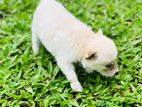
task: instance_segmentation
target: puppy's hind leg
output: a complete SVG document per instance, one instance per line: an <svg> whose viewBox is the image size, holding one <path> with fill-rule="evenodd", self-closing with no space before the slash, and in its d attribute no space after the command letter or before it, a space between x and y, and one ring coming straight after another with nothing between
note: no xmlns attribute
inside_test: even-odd
<svg viewBox="0 0 142 107"><path fill-rule="evenodd" d="M32 28L32 48L35 55L37 55L39 51L40 40L39 39L34 28Z"/></svg>

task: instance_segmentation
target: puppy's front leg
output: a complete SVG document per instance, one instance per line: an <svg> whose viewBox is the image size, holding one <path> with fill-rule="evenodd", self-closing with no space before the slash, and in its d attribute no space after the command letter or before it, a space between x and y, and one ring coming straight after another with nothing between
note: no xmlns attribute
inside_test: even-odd
<svg viewBox="0 0 142 107"><path fill-rule="evenodd" d="M82 92L83 89L79 81L78 80L76 73L75 73L73 64L66 61L57 60L57 62L58 66L59 66L66 77L70 83L71 88L75 91L78 92Z"/></svg>
<svg viewBox="0 0 142 107"><path fill-rule="evenodd" d="M89 73L93 73L93 70L87 68L83 68L85 69L85 72Z"/></svg>

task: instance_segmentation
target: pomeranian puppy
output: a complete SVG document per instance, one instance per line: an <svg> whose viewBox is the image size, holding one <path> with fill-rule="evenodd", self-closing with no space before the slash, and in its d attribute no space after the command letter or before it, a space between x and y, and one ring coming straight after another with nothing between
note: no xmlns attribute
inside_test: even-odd
<svg viewBox="0 0 142 107"><path fill-rule="evenodd" d="M85 24L80 21L76 18L64 8L62 4L61 4L55 0L41 0L33 16L32 31L32 47L35 54L38 54L39 48L39 44L42 43L45 47L55 58L58 65L66 77L69 82L72 89L77 92L81 92L83 89L78 79L74 69L73 62L77 61L81 63L86 72L92 72L95 70L97 71L104 76L110 77L114 75L118 70L117 66L115 62L117 55L117 49L114 42L110 39L108 37L104 36L102 31L101 29L96 33L95 33Z"/></svg>

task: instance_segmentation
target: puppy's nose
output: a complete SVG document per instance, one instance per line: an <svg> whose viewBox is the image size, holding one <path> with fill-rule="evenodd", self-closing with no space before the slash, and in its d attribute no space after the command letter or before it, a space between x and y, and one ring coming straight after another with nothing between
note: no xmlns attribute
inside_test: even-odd
<svg viewBox="0 0 142 107"><path fill-rule="evenodd" d="M116 72L115 75L118 75L118 72Z"/></svg>

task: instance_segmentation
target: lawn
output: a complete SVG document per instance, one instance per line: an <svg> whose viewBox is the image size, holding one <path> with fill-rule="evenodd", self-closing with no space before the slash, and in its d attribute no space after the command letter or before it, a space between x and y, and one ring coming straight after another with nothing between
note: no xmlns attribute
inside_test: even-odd
<svg viewBox="0 0 142 107"><path fill-rule="evenodd" d="M113 39L118 47L119 53L118 57L119 73L111 78L106 78L95 72L92 74L86 74L80 66L79 64L76 64L76 72L78 73L79 79L84 89L82 93L76 93L72 91L67 80L60 70L51 54L42 46L39 55L35 56L32 51L31 44L31 27L32 15L39 1L33 0L0 0L0 107L45 107L49 106L54 107L118 107L142 107L142 1L140 0L59 0L72 14L92 28L95 32L101 27L105 35Z"/></svg>

